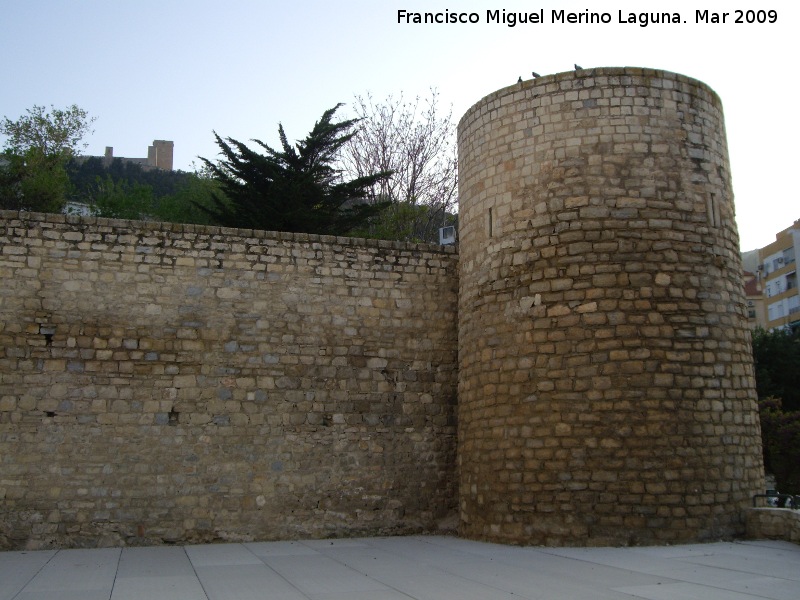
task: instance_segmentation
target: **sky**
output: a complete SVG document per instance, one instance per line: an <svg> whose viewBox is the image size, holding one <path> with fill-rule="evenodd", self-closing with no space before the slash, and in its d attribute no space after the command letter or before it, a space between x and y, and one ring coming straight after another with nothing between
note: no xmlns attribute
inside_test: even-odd
<svg viewBox="0 0 800 600"><path fill-rule="evenodd" d="M800 125L796 110L799 77L796 73L800 3L740 3L743 9L777 10L776 23L737 23L732 3L711 1L551 0L470 0L447 2L411 0L358 0L277 2L269 0L188 1L166 0L2 0L0 27L0 115L16 120L35 104L65 108L75 103L96 118L85 154L102 155L106 146L113 146L115 156L144 157L154 138L175 141L175 169L192 170L200 155L215 161L218 155L213 132L242 141L257 139L278 147L277 127L282 124L290 140L303 139L326 109L345 102L340 114L345 118L355 96L429 98L434 88L445 111L451 107L454 122L483 97L535 71L543 75L571 70L576 62L583 67L632 66L670 70L701 80L717 92L723 103L742 251L765 246L800 217L800 200L794 180L799 167ZM399 11L476 13L479 23L398 24ZM545 23L514 25L487 22L487 11L544 12ZM610 24L552 23L552 11L609 13ZM630 12L678 12L682 23L640 25L641 19L628 19ZM724 23L695 23L697 11L728 12Z"/></svg>

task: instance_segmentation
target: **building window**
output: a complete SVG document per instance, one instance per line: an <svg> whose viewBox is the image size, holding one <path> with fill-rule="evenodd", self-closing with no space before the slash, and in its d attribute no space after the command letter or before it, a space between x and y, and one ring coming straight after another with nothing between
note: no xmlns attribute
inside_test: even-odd
<svg viewBox="0 0 800 600"><path fill-rule="evenodd" d="M781 318L785 316L785 312L783 302L778 302L773 304L768 307L768 318L771 322Z"/></svg>

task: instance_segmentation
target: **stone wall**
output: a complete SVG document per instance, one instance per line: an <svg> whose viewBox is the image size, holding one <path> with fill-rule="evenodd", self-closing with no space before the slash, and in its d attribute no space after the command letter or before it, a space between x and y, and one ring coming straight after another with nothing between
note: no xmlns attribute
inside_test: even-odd
<svg viewBox="0 0 800 600"><path fill-rule="evenodd" d="M751 539L773 539L789 541L800 545L800 511L782 508L750 508L745 511L747 537Z"/></svg>
<svg viewBox="0 0 800 600"><path fill-rule="evenodd" d="M719 98L703 83L665 71L603 68L547 76L499 90L472 106L459 123L460 246L459 345L459 450L462 534L469 537L524 544L623 544L697 541L744 533L743 510L763 487L760 433L722 110Z"/></svg>
<svg viewBox="0 0 800 600"><path fill-rule="evenodd" d="M304 235L4 212L0 219L0 548L189 542L362 535L430 530L456 511L455 455L457 256L452 248Z"/></svg>
<svg viewBox="0 0 800 600"><path fill-rule="evenodd" d="M0 215L0 547L40 547L362 535L430 530L460 514L460 532L467 537L522 544L581 545L693 542L743 534L750 497L764 489L761 441L722 109L719 98L702 82L664 71L628 68L584 70L547 76L499 90L474 105L459 122L460 250L339 238L10 213Z"/></svg>

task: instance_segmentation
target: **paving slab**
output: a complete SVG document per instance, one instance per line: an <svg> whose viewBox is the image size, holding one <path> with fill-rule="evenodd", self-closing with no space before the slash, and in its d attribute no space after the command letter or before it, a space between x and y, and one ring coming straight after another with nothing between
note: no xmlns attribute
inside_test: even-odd
<svg viewBox="0 0 800 600"><path fill-rule="evenodd" d="M264 564L257 564L197 567L197 574L201 584L209 600L263 600L267 598L274 600L304 600L308 597L301 592L275 571Z"/></svg>
<svg viewBox="0 0 800 600"><path fill-rule="evenodd" d="M513 595L499 588L484 584L480 581L467 579L429 565L423 560L417 560L373 546L364 548L346 547L323 549L324 553L371 579L378 581L390 589L412 598L427 597L440 599L461 598L510 599Z"/></svg>
<svg viewBox="0 0 800 600"><path fill-rule="evenodd" d="M66 552L54 552L51 557L16 596L11 596L16 600L27 600L37 598L46 598L56 600L78 600L82 598L89 600L107 600L113 588L121 550L117 549L83 549ZM39 553L28 553L34 555Z"/></svg>
<svg viewBox="0 0 800 600"><path fill-rule="evenodd" d="M156 575L154 576L139 576L122 578L116 581L110 600L141 600L145 599L160 600L209 600L197 576L176 576Z"/></svg>
<svg viewBox="0 0 800 600"><path fill-rule="evenodd" d="M8 552L0 554L0 600L10 600L16 596L34 577L55 554L56 550L51 551L29 552Z"/></svg>
<svg viewBox="0 0 800 600"><path fill-rule="evenodd" d="M220 566L245 565L264 565L258 556L241 544L215 544L209 545L203 545L189 546L185 547L186 554L189 560L195 569L199 567Z"/></svg>
<svg viewBox="0 0 800 600"><path fill-rule="evenodd" d="M242 545L255 555L259 557L280 556L294 556L317 555L318 551L311 546L305 543L296 541L277 541L275 542L266 542L246 543Z"/></svg>
<svg viewBox="0 0 800 600"><path fill-rule="evenodd" d="M308 595L316 595L324 593L336 593L378 591L386 591L391 589L375 579L355 570L339 561L324 555L318 554L299 557L291 556L275 556L263 558L264 562L292 585Z"/></svg>
<svg viewBox="0 0 800 600"><path fill-rule="evenodd" d="M439 536L411 536L407 537L295 541L141 548L23 552L0 552L0 600L295 600L545 600L553 598L575 600L754 600L798 600L800 593L800 546L786 542L763 541L674 546L619 548L558 548L514 547Z"/></svg>
<svg viewBox="0 0 800 600"><path fill-rule="evenodd" d="M112 594L109 600L140 600L144 598L163 600L209 600L184 547L172 546L161 547L125 548L122 552ZM68 550L58 554L72 552Z"/></svg>
<svg viewBox="0 0 800 600"><path fill-rule="evenodd" d="M717 590L706 586L680 582L654 586L636 586L615 588L618 593L648 600L671 600L675 599L686 600L763 600L763 596L757 596L724 590Z"/></svg>

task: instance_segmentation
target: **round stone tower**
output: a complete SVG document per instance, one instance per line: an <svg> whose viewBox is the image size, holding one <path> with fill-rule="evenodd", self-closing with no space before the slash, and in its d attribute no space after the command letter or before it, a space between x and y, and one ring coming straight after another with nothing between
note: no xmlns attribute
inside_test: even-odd
<svg viewBox="0 0 800 600"><path fill-rule="evenodd" d="M504 88L482 99L465 114L458 127L460 186L459 446L461 534L467 537L522 544L583 545L690 542L719 538L743 532L742 510L763 487L761 440L722 108L718 96L702 82L669 72L635 68L604 68L551 75Z"/></svg>

